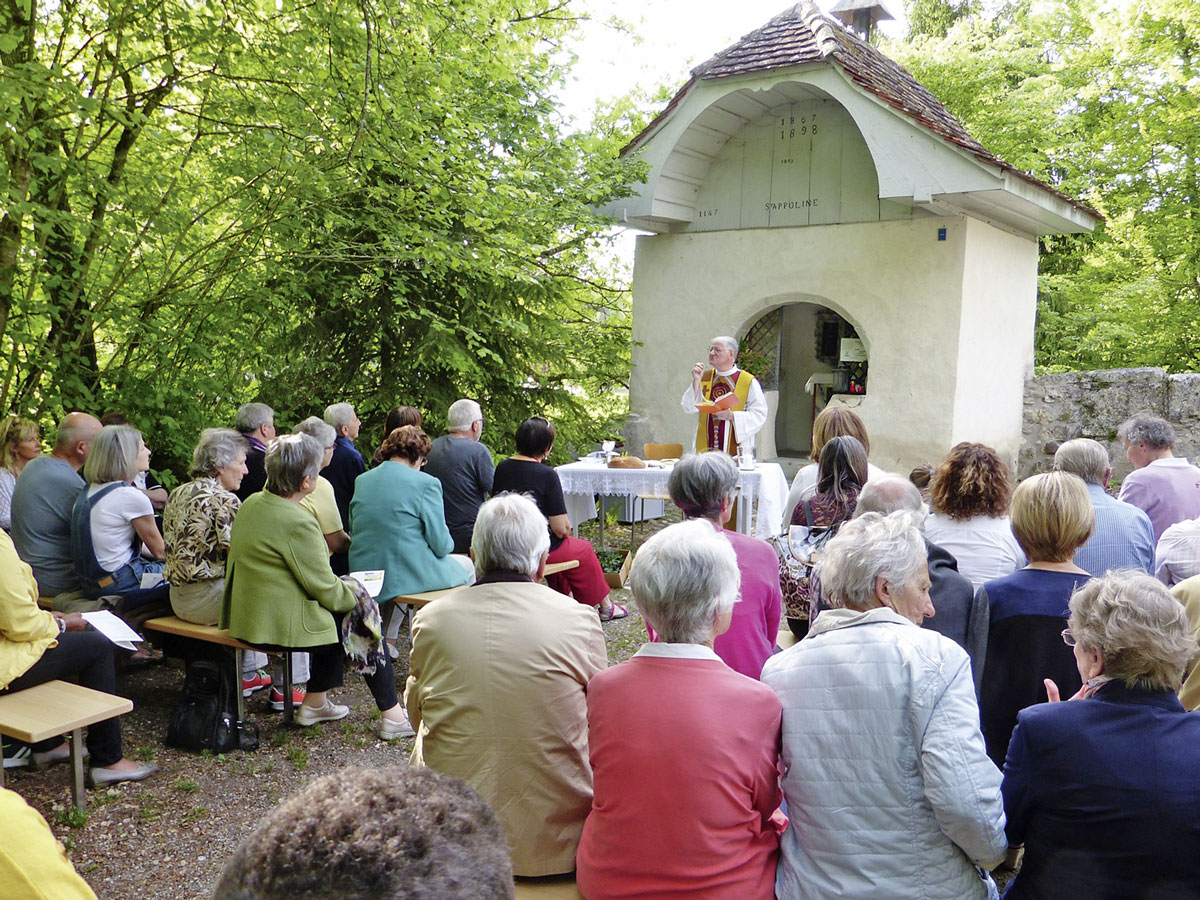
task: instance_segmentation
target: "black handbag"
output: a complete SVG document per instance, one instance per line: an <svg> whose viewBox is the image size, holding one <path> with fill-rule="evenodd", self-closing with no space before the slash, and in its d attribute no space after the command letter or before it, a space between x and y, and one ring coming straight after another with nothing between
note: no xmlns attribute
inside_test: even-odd
<svg viewBox="0 0 1200 900"><path fill-rule="evenodd" d="M259 748L258 728L251 723L238 722L236 692L241 688L231 660L221 662L198 658L187 665L182 699L170 714L165 741L169 746L197 752L227 753L235 749L252 750Z"/></svg>

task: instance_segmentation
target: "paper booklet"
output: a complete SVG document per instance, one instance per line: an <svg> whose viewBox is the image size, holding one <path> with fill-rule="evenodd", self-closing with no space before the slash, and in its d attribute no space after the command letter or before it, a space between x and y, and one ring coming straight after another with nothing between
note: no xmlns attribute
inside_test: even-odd
<svg viewBox="0 0 1200 900"><path fill-rule="evenodd" d="M707 414L711 414L718 411L727 410L737 405L739 401L735 393L731 392L723 395L715 401L711 402L701 402L696 404L698 411Z"/></svg>
<svg viewBox="0 0 1200 900"><path fill-rule="evenodd" d="M94 628L105 636L117 646L130 651L134 651L138 649L135 644L144 640L138 633L128 626L125 622L108 610L99 610L82 613L83 618Z"/></svg>

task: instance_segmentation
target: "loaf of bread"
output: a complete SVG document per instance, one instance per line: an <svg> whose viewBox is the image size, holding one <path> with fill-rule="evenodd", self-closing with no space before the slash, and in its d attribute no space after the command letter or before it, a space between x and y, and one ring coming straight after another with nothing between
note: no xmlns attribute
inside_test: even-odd
<svg viewBox="0 0 1200 900"><path fill-rule="evenodd" d="M646 468L646 464L642 459L635 456L616 456L608 462L608 467L613 468L618 468L639 469Z"/></svg>

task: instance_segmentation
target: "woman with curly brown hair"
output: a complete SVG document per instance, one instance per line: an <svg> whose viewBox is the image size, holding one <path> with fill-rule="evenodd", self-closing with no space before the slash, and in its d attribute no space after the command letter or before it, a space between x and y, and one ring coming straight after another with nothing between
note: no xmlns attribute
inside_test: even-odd
<svg viewBox="0 0 1200 900"><path fill-rule="evenodd" d="M349 557L351 571L384 569L385 577L379 596L381 603L399 595L459 586L470 582L473 569L468 558L452 555L453 542L444 518L441 482L421 471L433 443L419 426L407 425L391 431L378 450L383 463L358 477L350 507L351 542Z"/></svg>
<svg viewBox="0 0 1200 900"><path fill-rule="evenodd" d="M394 407L388 412L385 422L385 427L383 432L385 439L397 428L410 425L423 429L423 420L421 412L415 407L404 405L399 405ZM374 463L378 465L384 461L380 454L380 449L375 450Z"/></svg>
<svg viewBox="0 0 1200 900"><path fill-rule="evenodd" d="M976 590L987 580L1009 575L1025 565L1026 558L1012 531L1008 516L1013 487L1009 469L992 448L979 443L961 442L954 447L938 466L931 481L930 502L932 513L925 524L925 538L953 554L958 564L958 571L970 580Z"/></svg>

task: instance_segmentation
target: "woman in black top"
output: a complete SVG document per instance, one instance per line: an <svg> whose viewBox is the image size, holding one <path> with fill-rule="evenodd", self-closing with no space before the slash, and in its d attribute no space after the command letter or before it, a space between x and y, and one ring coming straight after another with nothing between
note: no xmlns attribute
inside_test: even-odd
<svg viewBox="0 0 1200 900"><path fill-rule="evenodd" d="M548 519L551 541L548 563L557 563L578 560L578 567L546 577L547 584L562 593L574 596L577 601L597 608L602 622L628 616L626 607L612 603L608 596L610 590L595 552L589 541L572 536L560 481L554 469L543 464L554 443L555 427L543 417L531 417L519 427L516 434L517 453L497 465L493 481L492 496L507 492L527 494L533 498L543 515Z"/></svg>

